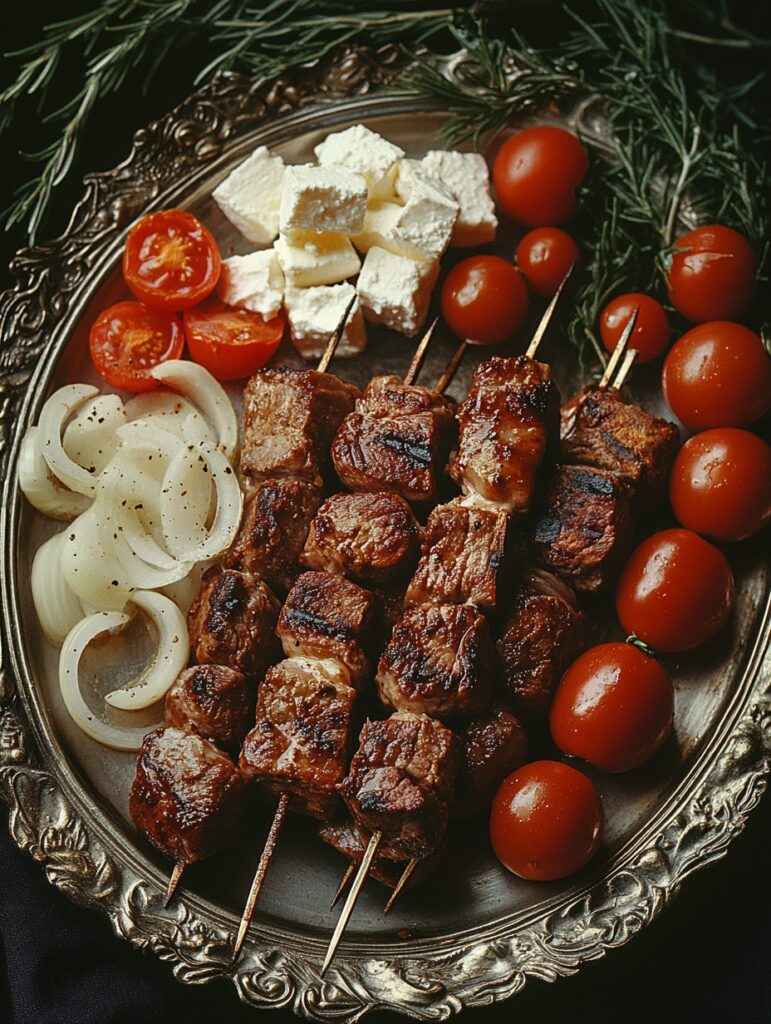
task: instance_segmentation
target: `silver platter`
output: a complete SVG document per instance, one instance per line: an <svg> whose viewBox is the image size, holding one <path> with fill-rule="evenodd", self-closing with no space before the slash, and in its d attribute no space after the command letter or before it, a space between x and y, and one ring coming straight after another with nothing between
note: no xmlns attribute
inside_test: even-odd
<svg viewBox="0 0 771 1024"><path fill-rule="evenodd" d="M744 544L733 556L739 594L731 628L704 649L669 662L677 688L676 735L651 765L626 777L596 776L607 812L607 835L601 855L578 877L549 885L519 882L497 865L487 848L482 825L474 844L453 838L436 878L382 919L383 889L367 885L334 965L322 982L318 970L336 916L327 909L344 864L298 820L287 825L240 963L231 965L232 938L268 817L266 809L254 810L237 847L187 871L179 896L164 910L162 899L169 868L136 833L126 812L133 758L100 748L73 727L61 705L56 680L56 652L42 641L31 604L28 579L32 554L50 527L16 496L18 442L49 391L67 380L90 379L86 329L98 310L122 296L119 257L128 226L145 208L184 205L209 223L226 253L243 246L210 202L211 188L257 143L267 143L293 161L310 158L312 145L333 126L365 121L417 155L433 144L444 114L420 101L382 91L399 62L394 51L353 50L260 88L237 76L223 75L169 115L137 134L130 157L113 171L86 179L86 191L64 235L49 246L19 253L13 265L17 281L0 306L0 451L2 479L2 662L0 666L0 792L10 808L10 829L15 842L39 861L50 881L78 902L108 914L116 934L168 961L181 982L230 977L243 1000L257 1007L289 1007L310 1019L351 1021L372 1008L386 1008L428 1019L506 998L522 988L529 976L553 981L626 941L658 915L691 872L723 856L765 788L771 737L768 570L760 550ZM375 371L404 372L412 350L404 339L373 332L366 356L333 368L346 378L362 383ZM552 336L542 353L554 366L564 396L583 382L563 339ZM423 380L435 380L452 350L452 339L441 336L432 347ZM620 635L602 604L589 610L597 638ZM637 371L633 392L655 405L655 379ZM602 138L602 123L589 123L586 105L567 116ZM459 75L466 58L461 54L440 63L448 75ZM468 384L470 363L453 385L457 396Z"/></svg>

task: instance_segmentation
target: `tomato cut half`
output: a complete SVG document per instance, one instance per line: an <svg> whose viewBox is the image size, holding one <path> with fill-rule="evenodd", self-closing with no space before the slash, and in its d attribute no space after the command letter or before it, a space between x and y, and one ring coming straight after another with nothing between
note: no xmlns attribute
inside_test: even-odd
<svg viewBox="0 0 771 1024"><path fill-rule="evenodd" d="M115 388L132 392L146 391L158 386L158 382L148 375L148 371L162 362L181 357L184 346L184 334L180 320L176 315L151 308L140 302L125 301L104 309L90 328L89 343L90 354L95 367L106 383Z"/></svg>
<svg viewBox="0 0 771 1024"><path fill-rule="evenodd" d="M282 313L268 320L257 313L241 308L227 306L216 298L184 312L184 329L191 358L202 365L220 380L236 380L246 377L264 365L269 360L280 344L285 328L285 319Z"/></svg>
<svg viewBox="0 0 771 1024"><path fill-rule="evenodd" d="M185 211L173 209L146 214L132 229L127 239L123 259L123 274L127 285L136 298L153 307L170 311L180 311L194 305L210 295L219 280L221 265L219 249L212 235L196 217Z"/></svg>

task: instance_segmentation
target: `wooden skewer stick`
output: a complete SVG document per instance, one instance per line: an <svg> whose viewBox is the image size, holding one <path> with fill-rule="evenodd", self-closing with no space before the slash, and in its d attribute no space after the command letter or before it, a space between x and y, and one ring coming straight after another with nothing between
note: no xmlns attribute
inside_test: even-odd
<svg viewBox="0 0 771 1024"><path fill-rule="evenodd" d="M330 362L343 335L350 314L357 300L358 296L355 294L348 305L343 315L330 339L317 367L317 372L326 372Z"/></svg>
<svg viewBox="0 0 771 1024"><path fill-rule="evenodd" d="M280 796L254 877L241 919L234 947L233 960L237 960L241 950L261 889L285 819L289 800L289 795L285 792Z"/></svg>
<svg viewBox="0 0 771 1024"><path fill-rule="evenodd" d="M167 907L171 900L180 881L186 865L184 861L176 861L168 883L163 904L164 907Z"/></svg>
<svg viewBox="0 0 771 1024"><path fill-rule="evenodd" d="M404 385L410 385L414 384L419 374L433 333L438 322L439 317L437 316L430 325L419 344L414 354L410 365L403 379Z"/></svg>
<svg viewBox="0 0 771 1024"><path fill-rule="evenodd" d="M619 390L623 385L628 374L638 355L637 349L628 349L626 353L621 367L612 386L614 389Z"/></svg>
<svg viewBox="0 0 771 1024"><path fill-rule="evenodd" d="M334 909L345 891L350 880L354 874L357 866L355 861L350 861L342 878L341 879L334 897L330 905L330 910Z"/></svg>
<svg viewBox="0 0 771 1024"><path fill-rule="evenodd" d="M618 342L605 368L605 370L599 382L598 387L602 388L607 387L615 372L616 368L623 357L625 353L632 333L635 327L640 307L636 307L630 317Z"/></svg>
<svg viewBox="0 0 771 1024"><path fill-rule="evenodd" d="M543 314L529 346L525 354L529 358L534 358L551 320L559 300L572 274L575 264L571 264L569 268L547 306Z"/></svg>
<svg viewBox="0 0 771 1024"><path fill-rule="evenodd" d="M434 388L435 394L442 394L450 384L460 363L464 356L469 343L463 340L455 351L447 367Z"/></svg>
<svg viewBox="0 0 771 1024"><path fill-rule="evenodd" d="M384 908L383 915L386 916L389 912L418 865L419 861L416 857L409 861L390 896Z"/></svg>
<svg viewBox="0 0 771 1024"><path fill-rule="evenodd" d="M360 863L331 939L327 951L320 973L322 978L333 959L364 882L383 836L382 831L375 831L371 836L368 846Z"/></svg>

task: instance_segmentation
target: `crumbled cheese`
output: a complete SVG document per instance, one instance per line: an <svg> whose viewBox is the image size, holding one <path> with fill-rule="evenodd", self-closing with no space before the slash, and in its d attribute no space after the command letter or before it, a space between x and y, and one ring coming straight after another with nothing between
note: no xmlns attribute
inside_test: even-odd
<svg viewBox="0 0 771 1024"><path fill-rule="evenodd" d="M260 314L267 319L274 317L279 311L283 300L284 284L284 277L274 249L255 251L245 256L235 256L222 261L221 275L218 286L218 294L222 301L231 306L240 306Z"/></svg>
<svg viewBox="0 0 771 1024"><path fill-rule="evenodd" d="M398 160L404 157L404 150L360 124L330 135L314 149L319 164L325 167L343 167L348 170L362 175L367 181L370 202L385 199L392 195Z"/></svg>
<svg viewBox="0 0 771 1024"><path fill-rule="evenodd" d="M459 214L455 223L450 244L455 247L473 247L494 241L497 227L497 219L491 192L488 166L483 156L477 153L430 150L419 164L440 180L459 205Z"/></svg>
<svg viewBox="0 0 771 1024"><path fill-rule="evenodd" d="M285 295L285 307L293 343L304 359L318 359L322 354L356 292L352 283L304 288L287 287ZM335 351L335 358L355 356L366 348L366 330L360 304L357 300L348 317L344 331Z"/></svg>
<svg viewBox="0 0 771 1024"><path fill-rule="evenodd" d="M367 205L367 184L363 176L337 167L319 167L312 165L288 166L285 174L280 209L279 225L281 233L296 229L320 232L333 231L345 234L354 234L362 229Z"/></svg>
<svg viewBox="0 0 771 1024"><path fill-rule="evenodd" d="M357 290L367 320L382 324L408 336L416 334L424 322L439 269L438 261L425 262L394 254L378 246L372 246L368 251L357 282Z"/></svg>
<svg viewBox="0 0 771 1024"><path fill-rule="evenodd" d="M360 261L350 241L343 235L333 232L319 233L304 231L295 231L280 235L275 244L275 249L288 285L296 287L308 287L339 282L357 274L360 268Z"/></svg>
<svg viewBox="0 0 771 1024"><path fill-rule="evenodd" d="M226 217L248 240L257 245L270 245L278 233L279 223L279 210L285 167L282 157L270 153L266 146L260 146L229 175L211 194Z"/></svg>

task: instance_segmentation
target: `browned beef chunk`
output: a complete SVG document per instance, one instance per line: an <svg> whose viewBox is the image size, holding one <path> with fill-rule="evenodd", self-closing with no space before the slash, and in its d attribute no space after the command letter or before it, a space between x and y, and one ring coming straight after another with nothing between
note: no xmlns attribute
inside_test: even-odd
<svg viewBox="0 0 771 1024"><path fill-rule="evenodd" d="M499 704L488 712L468 722L460 732L459 737L463 745L463 753L457 784L456 799L452 809L460 818L488 814L491 801L495 791L504 778L526 762L528 757L528 741L526 733L516 716Z"/></svg>
<svg viewBox="0 0 771 1024"><path fill-rule="evenodd" d="M255 686L240 673L223 665L203 664L184 670L165 697L165 719L168 724L182 728L189 727L213 742L228 747L239 745L253 721L255 701Z"/></svg>

